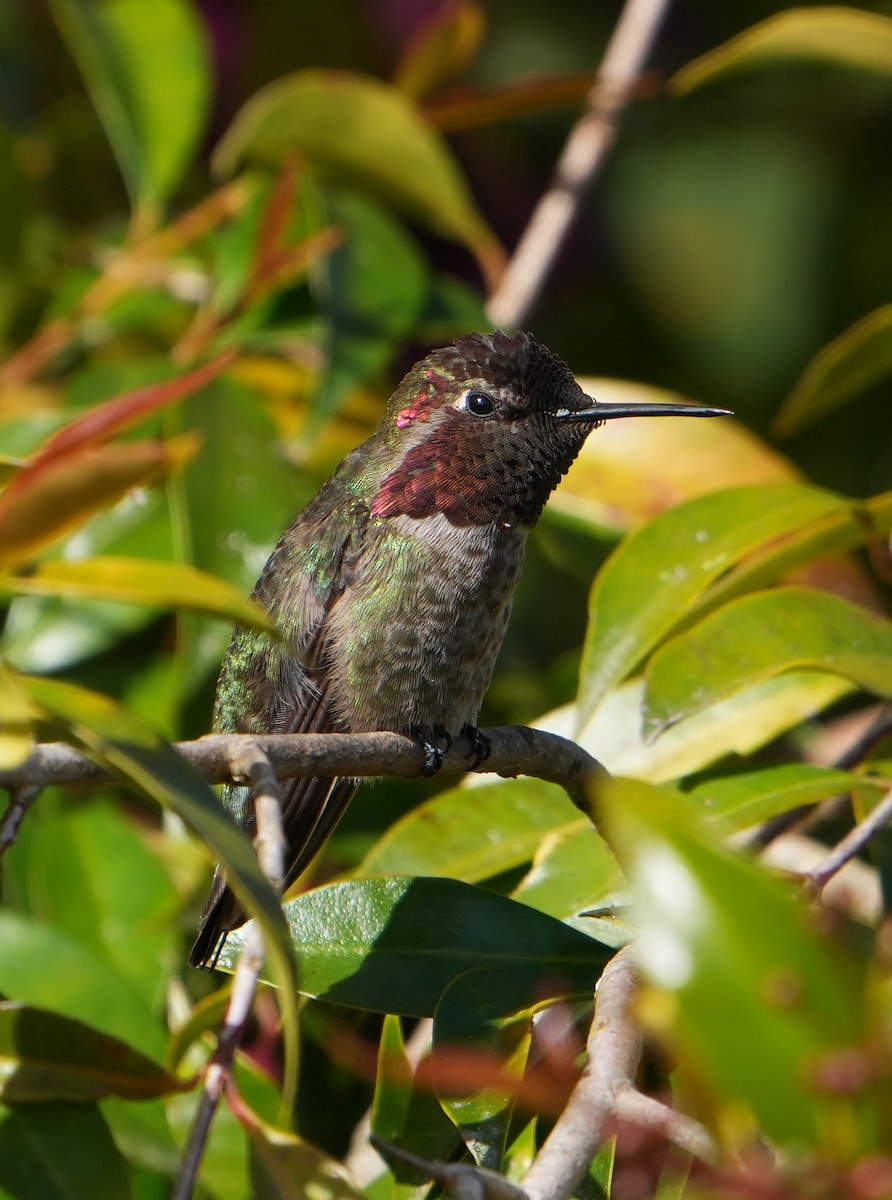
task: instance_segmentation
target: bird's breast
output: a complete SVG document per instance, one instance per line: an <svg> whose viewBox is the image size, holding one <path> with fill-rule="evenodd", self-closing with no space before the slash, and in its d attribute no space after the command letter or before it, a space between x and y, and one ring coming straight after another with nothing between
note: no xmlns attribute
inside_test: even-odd
<svg viewBox="0 0 892 1200"><path fill-rule="evenodd" d="M440 514L420 519L403 516L374 519L359 555L351 563L348 584L328 615L326 643L332 693L343 726L352 730L391 729L399 731L440 726L456 735L465 724L475 724L505 632L514 590L522 568L526 530L489 527L456 528Z"/></svg>

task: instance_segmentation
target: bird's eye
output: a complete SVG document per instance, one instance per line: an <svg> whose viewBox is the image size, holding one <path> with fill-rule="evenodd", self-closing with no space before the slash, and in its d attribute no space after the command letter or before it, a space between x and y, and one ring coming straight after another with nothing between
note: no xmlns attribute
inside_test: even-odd
<svg viewBox="0 0 892 1200"><path fill-rule="evenodd" d="M495 402L491 396L486 393L477 391L471 391L466 394L464 405L469 412L476 416L487 416L493 413L495 409Z"/></svg>

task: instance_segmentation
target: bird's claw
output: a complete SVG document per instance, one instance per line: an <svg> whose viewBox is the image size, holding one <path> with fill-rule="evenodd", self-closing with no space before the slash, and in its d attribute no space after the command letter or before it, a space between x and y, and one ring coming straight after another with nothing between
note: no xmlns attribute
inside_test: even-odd
<svg viewBox="0 0 892 1200"><path fill-rule="evenodd" d="M490 756L492 748L491 739L477 727L472 725L466 725L462 730L462 735L470 741L471 745L469 756L473 755L474 759L469 769L473 771L480 767Z"/></svg>
<svg viewBox="0 0 892 1200"><path fill-rule="evenodd" d="M437 728L429 732L418 726L414 726L410 732L414 740L418 743L424 754L423 776L431 777L438 773L442 765L444 755L450 748L452 739L443 729ZM432 740L431 734L436 737L442 737L446 743L445 750Z"/></svg>

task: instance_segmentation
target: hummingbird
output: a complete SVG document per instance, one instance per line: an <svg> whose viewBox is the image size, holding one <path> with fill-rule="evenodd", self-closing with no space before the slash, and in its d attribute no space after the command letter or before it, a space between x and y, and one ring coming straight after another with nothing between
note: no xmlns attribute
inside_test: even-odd
<svg viewBox="0 0 892 1200"><path fill-rule="evenodd" d="M487 754L487 742L477 729L478 716L504 635L528 537L548 498L594 429L620 416L730 416L726 410L681 404L599 403L584 394L567 365L529 333L471 333L427 355L410 370L392 396L377 431L347 457L277 543L251 595L271 616L282 638L236 627L218 681L214 728L225 733L282 733L392 731L412 736L424 748L426 773L433 775L454 737L468 735L477 767ZM282 816L287 847L285 889L302 874L334 829L359 785L354 778L310 777L282 781ZM213 966L227 934L248 918L218 865L189 962L194 966ZM223 803L249 836L257 832L249 789L231 784L223 789Z"/></svg>

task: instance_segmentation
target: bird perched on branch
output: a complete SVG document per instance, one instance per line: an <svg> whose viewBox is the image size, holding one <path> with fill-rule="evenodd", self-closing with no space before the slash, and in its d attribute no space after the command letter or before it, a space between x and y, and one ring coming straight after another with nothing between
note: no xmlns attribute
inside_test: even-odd
<svg viewBox="0 0 892 1200"><path fill-rule="evenodd" d="M488 749L475 727L505 631L527 539L548 497L577 455L589 433L608 419L636 416L716 416L725 410L674 404L598 404L583 393L568 367L530 334L470 334L428 355L411 369L392 396L377 431L347 457L278 542L252 595L271 614L284 640L239 627L234 631L218 684L215 725L227 733L277 733L393 731L413 736L424 749L427 771L436 771L443 750L461 733L470 734L479 763ZM286 779L282 787L288 886L304 871L335 827L358 786L354 778ZM243 924L247 916L218 866L189 962L196 966L213 964L227 932ZM226 786L223 802L247 833L254 834L253 806L247 787Z"/></svg>

